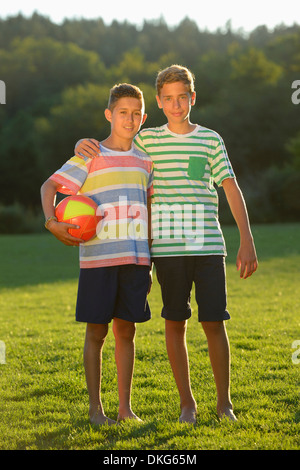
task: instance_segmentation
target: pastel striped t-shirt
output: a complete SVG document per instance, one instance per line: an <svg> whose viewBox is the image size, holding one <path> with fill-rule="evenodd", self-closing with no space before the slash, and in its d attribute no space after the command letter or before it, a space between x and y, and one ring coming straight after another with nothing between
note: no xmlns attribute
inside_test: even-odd
<svg viewBox="0 0 300 470"><path fill-rule="evenodd" d="M151 251L152 257L162 256L226 254L226 248L218 217L218 196L215 184L221 187L223 179L235 177L224 143L220 135L213 130L197 125L191 133L182 135L171 132L166 124L161 127L142 130L135 139L135 143L139 149L149 154L154 164L154 193L152 197L152 235L153 241Z"/></svg>
<svg viewBox="0 0 300 470"><path fill-rule="evenodd" d="M81 194L92 198L98 205L98 214L103 217L97 228L97 236L93 239L80 245L80 268L89 268L122 265L127 264L150 265L150 256L148 242L148 229L147 200L153 193L153 164L149 156L132 146L131 150L127 152L116 152L101 146L101 151L99 156L92 159L85 157L74 156L63 165L60 170L56 171L50 178L61 185L59 192L66 194Z"/></svg>

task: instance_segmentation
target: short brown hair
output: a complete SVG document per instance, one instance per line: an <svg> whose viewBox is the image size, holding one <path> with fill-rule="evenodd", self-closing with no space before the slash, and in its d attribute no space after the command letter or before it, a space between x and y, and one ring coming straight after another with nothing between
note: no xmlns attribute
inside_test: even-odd
<svg viewBox="0 0 300 470"><path fill-rule="evenodd" d="M139 99L141 102L143 110L145 106L144 103L144 99L142 91L137 87L137 86L125 83L121 84L115 85L115 86L111 88L110 93L108 104L108 108L111 112L114 108L118 100L124 97L130 97Z"/></svg>
<svg viewBox="0 0 300 470"><path fill-rule="evenodd" d="M195 91L194 86L195 77L191 71L187 68L183 66L177 65L173 65L166 68L158 73L156 81L156 85L157 95L159 96L162 88L164 84L170 83L174 83L180 81L184 83L187 87L189 93L193 93Z"/></svg>

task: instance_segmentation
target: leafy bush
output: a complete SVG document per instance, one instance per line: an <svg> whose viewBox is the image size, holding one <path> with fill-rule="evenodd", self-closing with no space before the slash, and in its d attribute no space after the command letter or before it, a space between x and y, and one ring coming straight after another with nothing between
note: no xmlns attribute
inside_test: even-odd
<svg viewBox="0 0 300 470"><path fill-rule="evenodd" d="M42 214L37 214L30 210L23 207L17 203L7 206L0 206L0 234L19 234L41 232L43 227L43 219Z"/></svg>

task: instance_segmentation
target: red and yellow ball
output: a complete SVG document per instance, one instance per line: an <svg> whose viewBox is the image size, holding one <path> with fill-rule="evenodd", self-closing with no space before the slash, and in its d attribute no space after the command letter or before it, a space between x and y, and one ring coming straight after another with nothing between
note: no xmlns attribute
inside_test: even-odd
<svg viewBox="0 0 300 470"><path fill-rule="evenodd" d="M71 235L86 241L90 240L96 236L97 229L97 225L100 220L100 216L97 215L97 210L98 206L97 203L87 196L79 195L69 196L63 199L56 207L55 214L59 222L63 222L76 225L80 227L79 229L71 228L68 230Z"/></svg>

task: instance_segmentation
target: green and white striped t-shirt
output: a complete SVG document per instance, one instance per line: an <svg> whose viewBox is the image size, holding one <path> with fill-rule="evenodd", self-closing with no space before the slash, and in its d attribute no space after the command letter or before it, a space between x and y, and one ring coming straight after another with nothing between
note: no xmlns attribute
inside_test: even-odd
<svg viewBox="0 0 300 470"><path fill-rule="evenodd" d="M152 257L163 256L199 255L216 254L226 255L225 243L218 218L218 196L214 184L221 186L223 180L227 178L234 178L234 173L223 141L219 134L207 128L197 125L191 133L182 135L173 133L165 125L161 127L142 130L135 139L135 143L139 149L149 154L154 164L154 193L152 197L152 233L153 241L151 253Z"/></svg>

